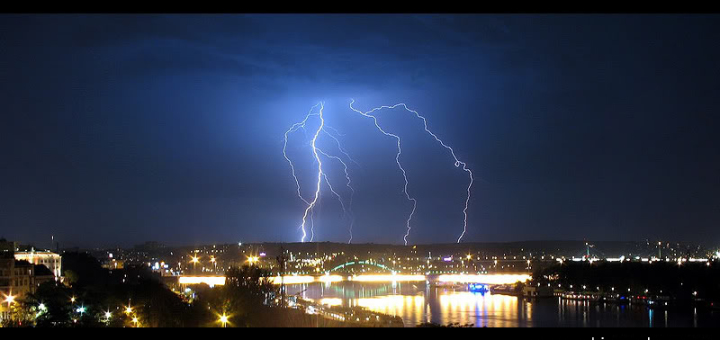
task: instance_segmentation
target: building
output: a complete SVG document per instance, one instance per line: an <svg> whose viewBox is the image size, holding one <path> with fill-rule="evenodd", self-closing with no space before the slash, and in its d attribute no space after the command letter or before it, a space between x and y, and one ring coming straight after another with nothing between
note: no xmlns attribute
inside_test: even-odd
<svg viewBox="0 0 720 340"><path fill-rule="evenodd" d="M0 320L4 319L9 317L9 304L35 292L38 286L45 282L58 280L61 276L61 256L55 253L43 250L38 252L33 248L28 251L20 251L16 242L9 242L0 238L0 303Z"/></svg>
<svg viewBox="0 0 720 340"><path fill-rule="evenodd" d="M13 301L26 295L34 293L37 286L35 280L35 266L27 261L19 261L14 258L10 252L0 253L0 296L2 300L0 304L0 319L8 318L9 306Z"/></svg>
<svg viewBox="0 0 720 340"><path fill-rule="evenodd" d="M0 251L0 321L8 319L9 303L5 303L7 296L12 296L11 291L13 286L12 275L15 261L11 251Z"/></svg>
<svg viewBox="0 0 720 340"><path fill-rule="evenodd" d="M19 261L7 256L3 256L0 259L0 292L4 301L7 296L18 296L30 293L34 293L36 288L35 279L35 266L27 261Z"/></svg>
<svg viewBox="0 0 720 340"><path fill-rule="evenodd" d="M35 279L34 279L36 287L38 287L42 284L46 282L51 282L56 281L56 277L52 271L44 265L40 264L41 265L34 265L34 270Z"/></svg>
<svg viewBox="0 0 720 340"><path fill-rule="evenodd" d="M38 251L32 249L29 251L16 251L14 254L15 259L21 261L26 261L35 265L43 265L49 269L53 274L56 278L60 278L62 274L61 261L61 255L46 250Z"/></svg>

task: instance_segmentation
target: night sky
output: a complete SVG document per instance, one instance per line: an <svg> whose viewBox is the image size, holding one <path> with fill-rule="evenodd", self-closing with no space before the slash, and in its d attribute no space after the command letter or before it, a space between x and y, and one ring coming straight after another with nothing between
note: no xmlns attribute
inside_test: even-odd
<svg viewBox="0 0 720 340"><path fill-rule="evenodd" d="M469 229L463 241L570 240L637 240L720 241L720 137L720 15L219 15L3 15L0 19L0 237L48 247L52 235L64 246L132 245L153 239L168 244L188 244L300 240L298 228L304 209L282 151L284 132L320 101L325 101L326 123L339 131L345 148L360 165L349 167L356 191L354 242L401 243L410 204L402 193L403 179L394 161L396 141L375 131L371 121L348 110L351 97L360 110L403 102L428 118L429 127L474 171L476 177L469 212ZM410 183L408 190L418 201L410 243L454 242L462 229L467 174L453 166L452 156L422 130L422 123L403 110L378 112L381 125L403 137L403 161ZM324 190L315 217L316 241L348 241L348 225L337 202ZM312 155L302 130L291 137L290 147L306 197L313 193ZM343 187L341 167L328 172L337 187Z"/></svg>

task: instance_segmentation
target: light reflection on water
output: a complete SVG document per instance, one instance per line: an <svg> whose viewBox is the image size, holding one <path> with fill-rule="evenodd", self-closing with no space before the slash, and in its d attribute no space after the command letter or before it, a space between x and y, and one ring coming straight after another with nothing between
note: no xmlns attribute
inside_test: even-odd
<svg viewBox="0 0 720 340"><path fill-rule="evenodd" d="M643 306L620 306L609 304L562 300L558 298L551 298L527 301L514 296L472 293L461 289L432 288L422 283L369 283L344 282L329 284L316 283L287 286L287 293L327 305L351 307L360 306L381 313L401 317L406 325L411 327L427 321L445 325L449 323L472 324L476 327L691 327L716 326L720 320L720 315L716 312L706 313L701 319L698 314L669 311L654 311Z"/></svg>

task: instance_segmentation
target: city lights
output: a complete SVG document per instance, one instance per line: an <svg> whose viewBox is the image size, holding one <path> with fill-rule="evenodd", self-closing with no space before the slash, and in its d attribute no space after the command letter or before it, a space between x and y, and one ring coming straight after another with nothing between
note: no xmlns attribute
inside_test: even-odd
<svg viewBox="0 0 720 340"><path fill-rule="evenodd" d="M355 276L351 278L352 281L363 282L409 282L413 281L420 282L427 280L424 275L397 275L393 274L391 275L363 275Z"/></svg>
<svg viewBox="0 0 720 340"><path fill-rule="evenodd" d="M277 276L269 278L269 281L274 284L292 284L311 283L315 281L315 277L311 276Z"/></svg>
<svg viewBox="0 0 720 340"><path fill-rule="evenodd" d="M339 282L343 280L342 276L336 275L331 275L327 274L329 275L325 275L318 277L318 279L319 281L327 283L330 282Z"/></svg>
<svg viewBox="0 0 720 340"><path fill-rule="evenodd" d="M636 333L640 339L710 330L720 325L720 241L718 188L720 105L720 14L609 15L409 13L391 15L364 13L151 15L136 14L51 16L16 13L0 18L0 146L0 335L3 328L200 328L205 337L218 328L236 329L246 338L254 335L245 328L418 328L430 337L430 328L534 328L527 340L545 338L537 329L550 328L550 339L561 338L563 330L591 334L577 339L604 340L620 333ZM283 337L271 329L259 332L269 337Z"/></svg>
<svg viewBox="0 0 720 340"><path fill-rule="evenodd" d="M207 276L203 277L199 276L182 276L178 278L178 283L182 285L195 284L205 283L211 286L216 285L225 285L225 276Z"/></svg>
<svg viewBox="0 0 720 340"><path fill-rule="evenodd" d="M532 277L527 274L478 274L474 275L470 274L454 274L452 275L440 275L437 281L444 282L475 283L496 284L512 284L519 281L524 282L530 279Z"/></svg>

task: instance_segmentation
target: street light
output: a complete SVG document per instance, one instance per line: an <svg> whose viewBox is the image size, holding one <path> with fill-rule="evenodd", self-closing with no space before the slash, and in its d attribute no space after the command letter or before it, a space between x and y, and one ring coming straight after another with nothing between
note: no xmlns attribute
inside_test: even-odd
<svg viewBox="0 0 720 340"><path fill-rule="evenodd" d="M138 327L138 323L139 321L137 317L133 317L132 321L135 325L136 329Z"/></svg>
<svg viewBox="0 0 720 340"><path fill-rule="evenodd" d="M227 322L228 324L228 319L226 315L224 314L220 317L219 321L223 324L223 328L226 328Z"/></svg>
<svg viewBox="0 0 720 340"><path fill-rule="evenodd" d="M6 295L5 302L9 303L8 304L8 309L10 309L11 305L15 300L15 296L11 295Z"/></svg>
<svg viewBox="0 0 720 340"><path fill-rule="evenodd" d="M196 256L192 256L191 261L191 262L193 265L193 274L196 274L196 266L198 262L199 264L199 258Z"/></svg>

